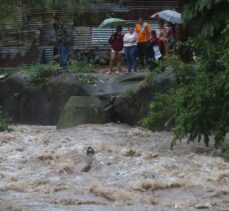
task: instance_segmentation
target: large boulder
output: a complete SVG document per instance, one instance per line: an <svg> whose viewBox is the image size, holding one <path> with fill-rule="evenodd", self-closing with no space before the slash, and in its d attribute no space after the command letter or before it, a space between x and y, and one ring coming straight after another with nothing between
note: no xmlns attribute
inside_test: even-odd
<svg viewBox="0 0 229 211"><path fill-rule="evenodd" d="M139 83L145 79L146 75L146 73L141 72L139 73L132 74L112 75L100 74L96 73L84 74L79 74L75 76L77 80L81 82L81 87L91 96L118 96L135 89L138 87Z"/></svg>
<svg viewBox="0 0 229 211"><path fill-rule="evenodd" d="M99 81L97 77L97 82L94 84L85 84L81 86L93 96L97 96L100 98L78 97L71 97L65 106L58 124L58 128L72 127L80 124L91 123L101 123L109 121L115 122L126 123L131 125L135 125L147 114L149 102L153 100L156 93L161 92L165 92L175 85L176 81L174 76L173 71L166 71L156 76L151 80L145 78L145 73L140 73L131 75L125 75L107 78L106 82L103 77L100 76L100 80L104 80L103 82ZM158 129L161 129L161 124L157 124L159 125Z"/></svg>
<svg viewBox="0 0 229 211"><path fill-rule="evenodd" d="M57 124L61 113L68 99L73 96L90 96L97 97L102 101L104 112L106 112L109 121L118 121L130 124L135 124L147 113L148 103L153 100L155 93L168 90L175 84L174 76L172 71L166 71L154 77L152 81L146 79L147 72L142 72L130 74L112 75L106 75L102 73L64 73L57 76L49 76L45 82L40 84L33 84L31 81L31 75L27 72L17 72L4 79L0 79L0 103L3 107L3 111L5 115L11 118L14 122L32 124L55 125Z"/></svg>
<svg viewBox="0 0 229 211"><path fill-rule="evenodd" d="M165 92L169 90L176 85L176 81L173 72L169 70L157 75L153 78L151 80L149 79L142 80L138 85L138 86L134 88L130 91L119 96L108 105L107 110L110 120L116 122L121 122L126 123L131 125L135 125L147 114L148 110L148 106L151 101L153 101L155 94L161 92ZM159 129L162 127L160 123L158 127Z"/></svg>
<svg viewBox="0 0 229 211"><path fill-rule="evenodd" d="M106 118L106 114L103 112L102 107L103 107L102 103L99 99L99 98L91 96L71 96L65 105L63 110L60 116L60 118L57 125L57 128L60 129L76 126L81 124L92 123L104 123L107 121Z"/></svg>
<svg viewBox="0 0 229 211"><path fill-rule="evenodd" d="M75 95L79 95L84 96L89 94L80 87L80 82L71 77L71 78L66 79L66 74L61 74L61 75L49 78L45 83L39 84L33 84L30 79L31 75L27 72L18 72L13 74L7 78L0 80L0 103L3 107L4 114L15 122L20 123L38 124L51 125L56 124L59 118L60 113L69 97Z"/></svg>

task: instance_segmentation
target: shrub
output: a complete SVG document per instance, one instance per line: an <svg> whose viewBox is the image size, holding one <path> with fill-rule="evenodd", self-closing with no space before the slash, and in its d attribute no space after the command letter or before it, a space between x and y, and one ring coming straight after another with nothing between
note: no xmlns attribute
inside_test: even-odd
<svg viewBox="0 0 229 211"><path fill-rule="evenodd" d="M209 50L208 46L211 48L211 52L208 57L202 58L197 63L186 64L178 59L170 60L170 66L174 67L174 72L177 82L176 88L167 93L160 93L155 96L154 100L150 105L150 111L146 118L141 121L141 125L151 128L155 126L159 121L163 121L166 126L173 121L175 124L173 130L175 134L175 138L171 145L175 144L176 140L189 135L188 141L194 141L197 137L200 141L203 135L205 144L208 145L209 141L209 136L212 135L215 137L215 147L221 147L224 140L225 135L229 130L229 70L227 62L222 58L224 54L218 54L218 50L209 45L205 47Z"/></svg>
<svg viewBox="0 0 229 211"><path fill-rule="evenodd" d="M32 66L28 66L20 67L19 66L18 71L26 71L30 73L30 81L35 84L45 83L44 82L51 76L60 74L59 67L56 63L56 65L48 64L39 64L41 65Z"/></svg>
<svg viewBox="0 0 229 211"><path fill-rule="evenodd" d="M213 135L215 139L215 148L226 146L223 144L226 133L229 132L229 53L228 49L229 41L229 9L227 0L212 1L198 0L188 1L190 0L184 0L184 6L182 14L184 25L190 25L196 29L196 38L189 38L187 42L178 44L176 49L179 53L179 48L182 48L182 51L189 51L196 52L199 57L196 61L189 64L185 64L179 60L169 61L168 65L173 66L175 75L177 80L177 87L169 93L160 94L156 96L150 107L151 110L146 118L141 121L141 124L148 127L152 127L160 118L169 123L172 117L175 124L173 129L175 137L171 145L172 146L177 142L175 141L189 135L188 142L193 141L197 139L201 141L201 136L207 146L209 143L209 136Z"/></svg>
<svg viewBox="0 0 229 211"><path fill-rule="evenodd" d="M93 67L94 66L89 66L88 63L80 61L76 61L78 62L75 64L69 65L68 70L69 72L73 72L86 73L94 73L95 71Z"/></svg>
<svg viewBox="0 0 229 211"><path fill-rule="evenodd" d="M13 129L9 128L9 120L7 119L3 116L2 108L0 105L0 132L5 131L10 131Z"/></svg>
<svg viewBox="0 0 229 211"><path fill-rule="evenodd" d="M69 65L65 70L61 70L58 64L42 64L34 66L29 66L21 67L17 70L19 71L24 70L30 73L30 81L35 84L40 84L45 82L49 77L58 75L65 72L80 73L91 73L95 72L93 68L86 63L82 62L77 62L77 63L73 65Z"/></svg>

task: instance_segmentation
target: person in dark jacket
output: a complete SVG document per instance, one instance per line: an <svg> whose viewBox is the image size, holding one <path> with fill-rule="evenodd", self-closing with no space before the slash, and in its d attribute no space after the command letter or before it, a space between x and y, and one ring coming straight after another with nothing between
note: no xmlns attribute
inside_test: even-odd
<svg viewBox="0 0 229 211"><path fill-rule="evenodd" d="M123 39L124 36L122 32L122 28L121 26L117 26L115 34L114 32L109 39L109 43L111 46L111 55L109 69L107 73L107 74L111 74L113 70L113 65L114 67L115 60L117 60L117 69L115 73L118 74L121 72L121 68L123 57L124 52Z"/></svg>
<svg viewBox="0 0 229 211"><path fill-rule="evenodd" d="M59 23L61 22L60 21L58 17L54 17L52 24L55 30L55 33L57 46L59 57L59 63L61 68L66 69L67 67L69 55L68 50L68 43L67 32L63 25Z"/></svg>

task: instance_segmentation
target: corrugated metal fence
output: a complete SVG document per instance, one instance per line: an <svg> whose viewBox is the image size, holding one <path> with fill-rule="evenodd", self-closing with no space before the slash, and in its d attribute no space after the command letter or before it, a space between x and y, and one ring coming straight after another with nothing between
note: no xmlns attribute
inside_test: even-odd
<svg viewBox="0 0 229 211"><path fill-rule="evenodd" d="M180 9L180 0L174 0L167 1L163 0L159 1L145 0L123 0L121 4L103 3L98 0L93 0L87 8L85 8L85 13L76 15L72 13L63 13L61 17L65 22L71 32L72 39L71 50L77 50L94 49L98 48L109 49L108 40L114 30L109 28L105 29L98 29L97 27L101 22L104 19L112 15L122 18L134 23L140 15L149 23L151 29L157 29L157 25L156 21L149 19L149 16L158 11L164 9ZM8 22L4 22L4 28L0 33L0 67L15 66L28 63L33 64L44 62L49 63L53 58L53 49L55 41L53 34L53 29L50 28L50 22L55 11L46 11L42 12L30 11L30 14L25 14L22 8L18 8L17 18L18 22L17 26L13 26ZM34 40L36 36L39 36L39 40L37 41L35 50L32 49ZM123 31L127 33L127 27L123 27ZM32 54L35 58L30 58ZM72 25L74 21L74 27ZM30 59L33 62L29 62Z"/></svg>

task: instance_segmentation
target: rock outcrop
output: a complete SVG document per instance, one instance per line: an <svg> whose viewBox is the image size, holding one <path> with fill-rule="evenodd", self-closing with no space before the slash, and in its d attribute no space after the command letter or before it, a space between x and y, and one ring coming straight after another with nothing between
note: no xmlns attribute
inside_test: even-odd
<svg viewBox="0 0 229 211"><path fill-rule="evenodd" d="M102 121L124 122L133 125L137 123L147 112L148 104L157 92L169 90L175 83L174 77L172 71L166 71L154 77L152 80L146 80L147 73L139 72L139 73L124 75L115 75L109 76L99 73L64 73L57 76L52 76L44 83L36 85L32 83L28 72L18 72L13 74L6 78L0 80L0 103L3 107L3 111L5 115L11 118L14 122L32 124L55 125L59 122L59 127L64 120L64 125L74 126L75 124L100 122L99 117L100 115ZM88 105L89 111L91 102L86 100L93 99L97 102L96 109L103 112L98 115L95 113L91 116L86 117L80 112L81 117L74 121L69 118L69 122L66 122L66 117L70 108L68 104L74 100L75 108L85 99L85 105ZM86 107L81 112L88 112ZM86 98L90 96L96 98ZM95 116L91 118L94 114Z"/></svg>
<svg viewBox="0 0 229 211"><path fill-rule="evenodd" d="M61 113L57 126L58 129L67 128L87 123L107 123L106 114L102 108L103 108L102 102L100 101L98 97L90 96L71 96L65 105L62 112Z"/></svg>

